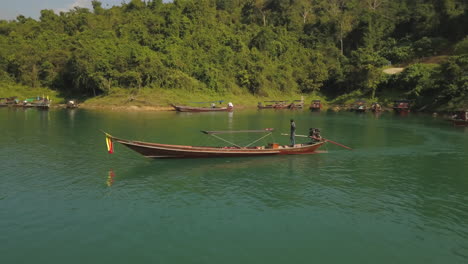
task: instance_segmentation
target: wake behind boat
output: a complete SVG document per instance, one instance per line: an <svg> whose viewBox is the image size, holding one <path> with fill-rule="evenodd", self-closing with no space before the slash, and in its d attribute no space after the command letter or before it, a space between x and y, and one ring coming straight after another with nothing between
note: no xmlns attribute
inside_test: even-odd
<svg viewBox="0 0 468 264"><path fill-rule="evenodd" d="M273 133L273 129L264 129L262 130L219 131L201 131L204 133L215 137L230 144L230 146L219 147L199 146L174 145L136 141L118 138L110 135L106 133L106 141L109 153L114 153L113 142L117 142L139 153L148 158L203 158L226 157L239 157L256 156L279 155L304 154L311 154L316 153L317 149L321 147L327 141L322 141L299 144L295 144L294 146L280 145L277 143L271 143L265 146L250 146ZM240 146L217 136L225 133L267 133L246 146Z"/></svg>

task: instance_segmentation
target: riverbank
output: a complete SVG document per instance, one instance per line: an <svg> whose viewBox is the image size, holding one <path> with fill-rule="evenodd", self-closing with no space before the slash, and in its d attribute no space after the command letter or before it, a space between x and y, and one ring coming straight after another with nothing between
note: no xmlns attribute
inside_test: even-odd
<svg viewBox="0 0 468 264"><path fill-rule="evenodd" d="M87 99L80 103L80 107L88 109L104 109L128 111L164 111L173 110L170 104L189 105L194 105L193 102L206 102L224 100L221 105L225 106L228 102L232 102L236 109L241 109L256 108L259 101L260 102L275 100L282 100L289 102L304 99L305 105L309 105L312 100L321 100L325 106L329 104L323 96L316 94L273 94L268 97L262 97L244 93L238 94L223 94L221 95L204 91L196 91L192 92L180 90L169 90L144 88L137 91L130 91L122 89L115 89L111 94L99 96Z"/></svg>
<svg viewBox="0 0 468 264"><path fill-rule="evenodd" d="M334 98L328 98L320 94L315 93L309 94L287 94L283 93L271 94L267 97L256 96L248 93L230 94L228 93L220 95L212 92L203 91L168 90L153 88L144 88L131 90L115 88L108 94L89 98L87 97L65 96L56 91L46 88L41 87L35 88L12 84L0 84L0 98L16 96L19 101L32 97L43 96L48 96L52 101L51 107L56 108L66 107L65 103L69 100L73 100L78 103L80 108L99 110L126 111L173 111L171 104L190 105L196 105L192 102L202 102L224 100L221 105L227 105L228 102L232 102L236 109L252 109L256 108L259 102L271 101L275 100L282 101L289 103L295 100L299 100L303 99L305 108L308 108L313 100L321 100L322 106L322 110L340 111L347 110L353 105L356 100L361 99L366 100L368 108L374 102L379 102L386 110L391 110L394 100L401 99L401 95L395 92L389 91L379 94L379 97L373 99L367 98L358 90L351 93L343 94ZM437 112L446 112L467 107L466 102L460 99L454 99L445 105L435 108L414 108L413 111Z"/></svg>

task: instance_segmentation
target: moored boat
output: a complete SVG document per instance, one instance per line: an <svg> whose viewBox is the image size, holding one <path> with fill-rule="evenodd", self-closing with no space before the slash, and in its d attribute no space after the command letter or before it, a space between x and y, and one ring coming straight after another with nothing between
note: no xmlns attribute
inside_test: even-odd
<svg viewBox="0 0 468 264"><path fill-rule="evenodd" d="M464 110L466 111L456 111L450 120L454 126L468 126L468 111Z"/></svg>
<svg viewBox="0 0 468 264"><path fill-rule="evenodd" d="M282 101L274 100L272 101L265 101L263 102L267 104L262 104L260 101L257 105L257 108L260 109L284 109L289 107L289 104L286 103L286 101Z"/></svg>
<svg viewBox="0 0 468 264"><path fill-rule="evenodd" d="M182 112L214 112L219 111L223 112L229 111L233 111L233 107L200 107L182 106L172 105L174 104L170 105L177 111Z"/></svg>
<svg viewBox="0 0 468 264"><path fill-rule="evenodd" d="M211 103L211 107L203 107L187 106L183 106L172 104L171 105L176 111L181 112L223 112L233 111L234 107L234 106L230 101L227 106L228 107L219 107L214 104L217 103L221 103L225 101L220 100L222 101L201 102L193 102L197 104L202 104Z"/></svg>
<svg viewBox="0 0 468 264"><path fill-rule="evenodd" d="M291 109L303 109L304 105L304 100L302 99L300 100L294 100L289 104L288 108Z"/></svg>
<svg viewBox="0 0 468 264"><path fill-rule="evenodd" d="M290 104L286 104L288 103L285 101L276 101L273 106L274 109L285 109L290 108Z"/></svg>
<svg viewBox="0 0 468 264"><path fill-rule="evenodd" d="M16 96L12 96L14 97L0 98L0 107L2 107L15 106L19 104L19 102Z"/></svg>
<svg viewBox="0 0 468 264"><path fill-rule="evenodd" d="M40 109L49 109L51 102L48 97L36 97L32 98L29 98L24 100L22 105L21 106L25 108L32 108L34 107Z"/></svg>
<svg viewBox="0 0 468 264"><path fill-rule="evenodd" d="M352 111L359 113L362 113L367 111L367 108L366 101L361 99L356 101L355 102L351 108L351 112Z"/></svg>
<svg viewBox="0 0 468 264"><path fill-rule="evenodd" d="M69 109L73 109L78 108L78 105L75 100L69 100L66 105L66 108Z"/></svg>
<svg viewBox="0 0 468 264"><path fill-rule="evenodd" d="M410 100L402 99L404 100L396 100L394 101L393 110L396 112L394 113L402 114L406 114L410 112L410 109L412 101Z"/></svg>
<svg viewBox="0 0 468 264"><path fill-rule="evenodd" d="M322 107L321 101L319 100L313 100L310 107L308 108L312 111L320 111Z"/></svg>
<svg viewBox="0 0 468 264"><path fill-rule="evenodd" d="M204 133L222 139L216 135L228 133L268 133L250 144L244 147L234 144L223 139L222 140L231 144L231 146L218 147L200 146L174 145L128 140L114 137L106 133L106 141L108 145L108 149L109 153L113 153L113 146L112 142L117 142L135 151L148 158L203 158L226 157L239 157L256 156L279 155L304 154L311 154L316 153L317 149L321 147L326 141L313 142L301 144L297 144L293 146L281 145L277 143L271 143L265 146L250 146L250 145L267 136L271 135L274 129L266 129L262 130L221 131L201 131Z"/></svg>
<svg viewBox="0 0 468 264"><path fill-rule="evenodd" d="M377 102L373 102L375 103L372 103L371 107L371 111L375 113L381 112L382 110L381 104Z"/></svg>

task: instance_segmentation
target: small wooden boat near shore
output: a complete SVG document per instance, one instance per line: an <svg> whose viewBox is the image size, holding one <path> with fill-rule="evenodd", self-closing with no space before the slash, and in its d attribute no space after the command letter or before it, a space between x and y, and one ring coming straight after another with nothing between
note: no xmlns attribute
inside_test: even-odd
<svg viewBox="0 0 468 264"><path fill-rule="evenodd" d="M21 104L17 106L21 106L25 108L35 108L42 109L46 110L50 108L51 100L47 97L32 97L34 98L29 98L24 100L22 104Z"/></svg>
<svg viewBox="0 0 468 264"><path fill-rule="evenodd" d="M4 107L15 106L20 103L18 101L16 96L12 96L14 97L0 98L0 107Z"/></svg>
<svg viewBox="0 0 468 264"><path fill-rule="evenodd" d="M309 108L312 111L321 111L322 105L320 100L313 100Z"/></svg>
<svg viewBox="0 0 468 264"><path fill-rule="evenodd" d="M363 113L367 111L367 104L365 100L360 99L360 100L355 101L355 102L352 106L350 110L357 113Z"/></svg>
<svg viewBox="0 0 468 264"><path fill-rule="evenodd" d="M273 129L265 129L263 130L220 131L201 131L204 133L215 137L231 144L231 146L218 147L200 146L174 145L153 143L123 139L112 136L106 133L106 139L109 153L113 153L113 146L112 142L117 142L139 153L148 158L204 158L227 157L241 157L256 156L279 155L304 154L314 154L326 141L304 143L306 144L297 144L293 146L282 146L277 143L271 143L266 146L249 146L252 144L272 134ZM227 133L268 133L250 144L244 147L232 143L217 136L219 134L224 134Z"/></svg>
<svg viewBox="0 0 468 264"><path fill-rule="evenodd" d="M260 102L258 103L257 108L260 109L285 109L289 107L289 104L286 103L286 101L280 101L274 100L276 101L264 101L265 103L265 105Z"/></svg>
<svg viewBox="0 0 468 264"><path fill-rule="evenodd" d="M412 100L408 100L404 99L405 100L398 100L394 101L393 110L398 114L402 114L404 115L409 113L410 111Z"/></svg>
<svg viewBox="0 0 468 264"><path fill-rule="evenodd" d="M75 100L69 100L66 104L66 108L69 109L74 109L78 108L78 105Z"/></svg>
<svg viewBox="0 0 468 264"><path fill-rule="evenodd" d="M211 103L211 107L203 107L187 106L183 106L172 104L171 105L176 111L181 112L226 112L233 111L234 107L232 103L230 101L226 107L219 107L214 103L218 103L220 104L225 101L221 100L220 101L202 102L192 102L195 104L206 104Z"/></svg>
<svg viewBox="0 0 468 264"><path fill-rule="evenodd" d="M371 106L371 111L375 113L378 113L382 111L382 107L380 103L376 102L373 102Z"/></svg>
<svg viewBox="0 0 468 264"><path fill-rule="evenodd" d="M303 109L304 107L304 100L302 99L300 100L294 100L289 104L288 108L291 109Z"/></svg>
<svg viewBox="0 0 468 264"><path fill-rule="evenodd" d="M453 116L448 120L451 121L454 126L468 126L468 111L463 111L459 110L461 111L455 111Z"/></svg>
<svg viewBox="0 0 468 264"><path fill-rule="evenodd" d="M224 112L233 111L233 107L201 107L183 106L179 106L172 104L171 105L176 111L181 112Z"/></svg>

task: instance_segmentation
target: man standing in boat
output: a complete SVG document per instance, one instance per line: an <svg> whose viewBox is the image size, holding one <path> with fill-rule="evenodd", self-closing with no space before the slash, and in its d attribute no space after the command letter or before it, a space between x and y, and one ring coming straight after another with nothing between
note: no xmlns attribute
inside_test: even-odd
<svg viewBox="0 0 468 264"><path fill-rule="evenodd" d="M296 127L295 123L293 119L291 119L290 122L290 134L291 146L294 147L295 143L295 135Z"/></svg>

